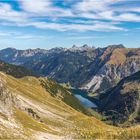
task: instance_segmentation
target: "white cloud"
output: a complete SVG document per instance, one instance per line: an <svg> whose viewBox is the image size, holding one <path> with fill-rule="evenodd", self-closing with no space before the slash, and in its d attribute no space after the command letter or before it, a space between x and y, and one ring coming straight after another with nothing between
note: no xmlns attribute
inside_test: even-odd
<svg viewBox="0 0 140 140"><path fill-rule="evenodd" d="M49 0L36 0L38 1L30 0L21 0L23 1L19 1L21 5L21 7L24 11L28 12L33 16L52 16L53 18L56 17L69 16L73 16L73 15L70 9L64 9L59 7L53 6L53 3Z"/></svg>
<svg viewBox="0 0 140 140"><path fill-rule="evenodd" d="M112 4L120 2L126 0L116 0L114 3L114 0L101 0L103 1L95 0L83 0L79 2L75 2L72 6L72 8L64 8L56 6L54 6L52 1L48 0L36 0L38 1L30 0L18 0L20 5L23 10L24 11L19 11L13 10L10 4L5 4L1 2L0 5L0 20L2 21L0 24L4 26L16 26L14 25L21 26L32 26L36 28L45 29L51 29L61 31L73 30L78 31L113 31L122 30L120 31L125 31L128 29L124 29L119 22L128 21L140 22L140 15L133 13L129 12L135 9L136 11L140 10L138 7L134 8L127 8L131 10L129 11L120 9L120 8L113 7ZM66 17L65 21L70 21L70 23L67 23L61 22L61 18L65 18ZM47 18L51 19L51 20L47 22L42 18L47 19ZM108 22L104 22L101 20L108 20ZM78 19L79 17L84 19ZM84 20L86 19L90 19L88 20Z"/></svg>
<svg viewBox="0 0 140 140"><path fill-rule="evenodd" d="M37 1L33 0L23 0L18 2L22 3L21 4L21 6L25 11L29 12L38 13L43 13L47 11L49 9L50 9L51 4L49 0L35 0Z"/></svg>
<svg viewBox="0 0 140 140"><path fill-rule="evenodd" d="M115 0L117 1L111 0L101 0L103 1L95 0L83 0L79 2L74 6L75 10L77 10L77 15L82 17L94 19L106 20L119 21L136 21L140 21L140 15L132 13L133 12L140 12L140 8L137 6L133 7L127 6L127 2L129 1L123 0ZM118 4L121 2L125 2L126 4L126 6L119 6L119 9L117 6L113 6L111 5Z"/></svg>
<svg viewBox="0 0 140 140"><path fill-rule="evenodd" d="M113 12L109 11L103 11L105 12L101 12L99 15L99 19L104 19L114 21L125 22L123 21L134 22L140 22L140 15L138 15L134 13L124 12L117 15L116 16Z"/></svg>
<svg viewBox="0 0 140 140"><path fill-rule="evenodd" d="M107 5L109 2L110 1L111 2L113 0L101 0L103 1L95 0L84 0L80 2L79 2L74 6L75 8L76 9L80 11L84 11L85 12L90 11L94 11L95 12L96 11L105 10L107 6Z"/></svg>
<svg viewBox="0 0 140 140"><path fill-rule="evenodd" d="M22 34L24 35L17 36L14 38L21 39L48 39L44 36L38 35L32 35L24 34L26 35Z"/></svg>
<svg viewBox="0 0 140 140"><path fill-rule="evenodd" d="M112 30L116 31L118 30L125 31L127 30L122 27L120 27L116 26L120 23L110 22L102 22L98 21L94 22L91 24L86 24L86 21L85 24L78 23L77 25L77 23L67 24L66 23L64 24L56 23L36 21L28 21L24 22L17 22L13 24L14 23L0 23L1 25L12 26L26 27L30 26L41 29L50 29L60 31L69 31L71 30L80 31L84 32L82 31L114 31Z"/></svg>
<svg viewBox="0 0 140 140"><path fill-rule="evenodd" d="M13 22L21 22L25 21L27 15L26 14L22 12L18 12L12 9L11 5L2 3L0 3L0 19L5 20L7 20Z"/></svg>
<svg viewBox="0 0 140 140"><path fill-rule="evenodd" d="M28 23L27 22L26 26L33 26L38 28L47 29L52 29L60 31L74 30L79 31L85 31L89 30L90 31L95 31L93 30L99 31L104 30L102 31L118 30L126 30L121 27L118 27L114 25L113 24L113 23L98 22L92 25L75 24L63 24L55 23L39 22L34 22L30 23L32 22ZM23 26L21 25L19 24L19 26Z"/></svg>
<svg viewBox="0 0 140 140"><path fill-rule="evenodd" d="M120 14L117 19L117 20L124 21L140 21L140 16L136 15L137 14L127 13L122 13L124 14ZM114 18L114 20L115 20L115 19Z"/></svg>

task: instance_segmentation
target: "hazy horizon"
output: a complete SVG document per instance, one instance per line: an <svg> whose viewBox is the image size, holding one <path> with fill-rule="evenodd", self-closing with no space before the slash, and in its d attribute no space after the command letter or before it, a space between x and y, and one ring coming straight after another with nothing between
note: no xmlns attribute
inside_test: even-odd
<svg viewBox="0 0 140 140"><path fill-rule="evenodd" d="M123 44L110 44L106 46L100 47L101 46L96 46L87 44L79 45L73 44L72 46L66 47L61 46L49 47L51 48L45 47L21 47L23 48L19 47L3 47L1 48L0 46L0 50L7 49L7 48L11 48L19 50L23 50L32 49L46 49L47 50L55 48L67 48L68 49L73 47L73 45L75 45L78 47L82 47L83 45L87 45L91 47L100 48L104 48L109 46L110 45L122 45L126 48L140 48L140 47L128 47Z"/></svg>

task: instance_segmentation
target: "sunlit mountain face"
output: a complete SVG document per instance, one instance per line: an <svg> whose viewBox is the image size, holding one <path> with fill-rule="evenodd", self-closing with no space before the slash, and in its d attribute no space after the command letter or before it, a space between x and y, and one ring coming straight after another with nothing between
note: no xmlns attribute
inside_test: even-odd
<svg viewBox="0 0 140 140"><path fill-rule="evenodd" d="M0 0L0 139L39 140L82 140L105 139L116 139L120 140L125 139L140 139L140 46L140 0L48 0Z"/></svg>
<svg viewBox="0 0 140 140"><path fill-rule="evenodd" d="M121 43L128 47L139 47L140 21L140 5L139 0L131 1L132 0L125 1L127 0L105 0L101 1L95 0L63 0L59 1L53 0L37 0L36 2L33 0L11 0L13 1L5 0L0 0L0 36L1 48L10 47L14 47L22 49L29 48L41 48L64 47L69 47L74 44L81 45L86 44L93 45L98 47L102 47L106 46L110 44L119 44Z"/></svg>
<svg viewBox="0 0 140 140"><path fill-rule="evenodd" d="M72 87L79 88L92 92L96 92L101 93L99 92L105 91L111 87L115 86L121 79L134 73L140 70L140 48L128 48L121 44L119 45L110 45L106 47L102 48L96 48L91 46L85 45L79 47L75 45L70 48L54 48L46 50L47 49L33 49L21 50L10 48L0 50L0 60L13 64L23 66L35 72L39 76L46 76L60 83L69 83Z"/></svg>

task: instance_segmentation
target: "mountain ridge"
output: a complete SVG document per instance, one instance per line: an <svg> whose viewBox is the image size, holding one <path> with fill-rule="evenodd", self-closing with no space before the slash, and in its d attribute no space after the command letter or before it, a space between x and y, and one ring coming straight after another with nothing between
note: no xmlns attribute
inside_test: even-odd
<svg viewBox="0 0 140 140"><path fill-rule="evenodd" d="M33 71L22 66L18 66L11 64L5 62L0 60L0 71L2 71L7 74L11 75L17 78L20 78L26 76L37 76L37 73L36 75L34 71L33 73Z"/></svg>
<svg viewBox="0 0 140 140"><path fill-rule="evenodd" d="M121 128L113 126L110 126L99 120L90 115L87 109L85 109L79 101L72 94L70 90L61 85L54 81L49 78L41 77L26 76L15 78L13 74L9 75L5 73L8 69L4 69L3 72L0 72L0 133L0 139L10 139L8 138L16 139L34 139L36 140L45 138L50 140L55 139L55 140L64 139L68 140L71 139L113 139L111 138L120 139L129 139L140 138L139 131L139 97L140 91L138 91L140 81L140 72L135 73L135 74L123 79L113 88L106 92L99 95L101 112L107 117L105 121L112 120L114 124L120 124L125 123L121 126L129 126L134 123L137 125L126 128ZM125 51L128 57L132 59L138 59L134 57L136 57L139 52L134 50L134 53L131 49L131 51ZM22 66L16 66L2 62L2 64L7 65L7 68L16 67L13 72L17 73L17 68ZM107 63L109 59L108 54L110 55L110 49L106 48L105 55L100 55L107 59ZM77 59L76 52L68 52L63 56L74 54L73 61ZM120 113L115 116L108 111L113 110ZM80 53L79 56L78 61L80 61L81 55ZM122 106L117 107L118 104ZM116 48L119 49L124 49L122 48ZM60 57L56 52L57 56ZM113 118L108 118L108 116L111 117Z"/></svg>
<svg viewBox="0 0 140 140"><path fill-rule="evenodd" d="M112 117L109 119L112 120L114 124L119 124L128 125L135 124L139 123L140 119L140 113L139 115L140 110L139 106L140 94L140 71L137 72L123 79L114 87L110 89L103 94L102 93L99 97L100 103L101 101L100 107L101 111L105 113L108 117Z"/></svg>
<svg viewBox="0 0 140 140"><path fill-rule="evenodd" d="M73 47L69 49L63 48L55 48L48 50L42 52L38 52L32 56L28 55L27 53L27 57L19 56L15 57L15 54L10 55L10 53L6 58L7 52L6 55L1 51L0 52L0 59L1 59L7 62L23 65L25 67L32 69L37 72L42 76L46 76L51 78L55 80L60 83L70 83L72 87L76 87L93 92L101 92L104 90L106 90L111 87L118 83L121 79L134 73L140 70L140 48L127 48L125 47L121 44L117 45L110 45L107 47L103 48L99 48L91 47L87 45L83 45L82 47L73 46ZM83 48L83 50L80 49Z"/></svg>

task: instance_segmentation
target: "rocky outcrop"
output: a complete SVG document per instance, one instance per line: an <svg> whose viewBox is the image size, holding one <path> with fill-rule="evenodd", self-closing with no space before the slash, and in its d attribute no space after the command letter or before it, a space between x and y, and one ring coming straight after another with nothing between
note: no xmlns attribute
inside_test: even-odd
<svg viewBox="0 0 140 140"><path fill-rule="evenodd" d="M2 113L9 116L12 114L12 108L14 100L14 97L13 96L6 87L6 81L4 80L0 77L0 113Z"/></svg>
<svg viewBox="0 0 140 140"><path fill-rule="evenodd" d="M105 63L93 77L83 86L84 89L88 89L94 92L98 91L98 92L106 90L115 85L123 78L128 76L140 70L140 49L133 49L119 48L115 48L109 55L109 57Z"/></svg>
<svg viewBox="0 0 140 140"><path fill-rule="evenodd" d="M0 77L0 113L5 114L7 116L11 116L13 113L13 108L14 106L21 109L25 109L22 105L21 103L22 101L18 99L16 93L15 94L12 90L11 92L7 87L7 83L6 80L2 77ZM5 77L5 75L6 74L0 73L0 75L3 74Z"/></svg>

